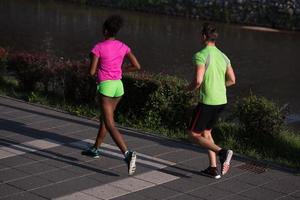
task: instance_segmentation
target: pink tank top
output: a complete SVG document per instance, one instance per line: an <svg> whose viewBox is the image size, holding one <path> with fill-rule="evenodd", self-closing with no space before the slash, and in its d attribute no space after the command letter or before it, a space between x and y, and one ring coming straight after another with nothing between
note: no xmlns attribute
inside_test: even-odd
<svg viewBox="0 0 300 200"><path fill-rule="evenodd" d="M104 40L104 41L97 43L94 47L91 52L96 56L99 58L98 64L97 68L98 82L101 82L107 80L120 80L122 77L122 68L123 60L126 54L128 54L131 50L128 46L120 41L116 40Z"/></svg>

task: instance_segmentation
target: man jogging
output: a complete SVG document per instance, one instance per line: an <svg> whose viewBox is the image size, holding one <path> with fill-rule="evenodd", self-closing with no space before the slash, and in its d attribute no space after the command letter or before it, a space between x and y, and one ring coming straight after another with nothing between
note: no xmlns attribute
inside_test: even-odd
<svg viewBox="0 0 300 200"><path fill-rule="evenodd" d="M192 91L200 88L199 104L196 107L189 126L189 135L192 140L203 147L208 149L208 155L210 164L209 167L201 172L204 175L217 179L228 172L230 166L230 162L233 154L232 150L223 149L215 144L211 132L213 127L217 121L219 115L227 103L226 88L227 87L235 84L235 75L229 59L225 54L216 47L216 42L218 35L216 28L213 24L205 23L202 30L201 38L204 48L194 55L194 63L196 67L194 78L194 81L187 86L187 90ZM219 173L217 169L217 154L221 165L221 175Z"/></svg>

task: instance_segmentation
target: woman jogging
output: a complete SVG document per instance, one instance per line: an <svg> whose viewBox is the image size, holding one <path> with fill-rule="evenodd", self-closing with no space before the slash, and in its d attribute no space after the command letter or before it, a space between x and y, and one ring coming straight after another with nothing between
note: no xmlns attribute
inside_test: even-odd
<svg viewBox="0 0 300 200"><path fill-rule="evenodd" d="M113 15L106 19L103 25L103 30L104 40L95 45L91 52L92 56L90 68L90 74L93 76L97 76L97 90L100 94L100 101L102 113L102 118L97 137L93 146L81 152L83 155L87 155L96 158L100 156L101 152L99 148L105 137L107 132L109 132L114 141L124 155L124 160L128 167L128 174L131 175L135 172L136 166L136 152L128 149L121 134L115 126L114 116L114 112L124 92L123 84L121 80L122 76L122 72L126 72L135 71L140 69L140 65L130 48L122 42L116 39L116 35L124 23L121 17L117 15ZM128 58L131 64L122 67L124 58Z"/></svg>

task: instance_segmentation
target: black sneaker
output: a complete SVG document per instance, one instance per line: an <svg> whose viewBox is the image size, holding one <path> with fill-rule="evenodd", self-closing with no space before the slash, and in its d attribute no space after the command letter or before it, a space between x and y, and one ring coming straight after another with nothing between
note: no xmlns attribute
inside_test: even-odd
<svg viewBox="0 0 300 200"><path fill-rule="evenodd" d="M206 169L201 171L201 173L202 175L216 179L220 179L221 177L221 176L218 171L216 167L209 167Z"/></svg>
<svg viewBox="0 0 300 200"><path fill-rule="evenodd" d="M137 155L136 157L136 152L132 151L129 151L126 155L124 159L124 160L126 163L128 167L128 173L129 175L133 175L136 169L136 161Z"/></svg>
<svg viewBox="0 0 300 200"><path fill-rule="evenodd" d="M100 151L99 149L94 147L91 147L81 152L82 155L91 156L89 157L98 158L100 157Z"/></svg>
<svg viewBox="0 0 300 200"><path fill-rule="evenodd" d="M232 158L233 152L232 150L228 150L222 149L219 153L219 159L221 166L221 174L224 175L229 171L230 166L230 162Z"/></svg>

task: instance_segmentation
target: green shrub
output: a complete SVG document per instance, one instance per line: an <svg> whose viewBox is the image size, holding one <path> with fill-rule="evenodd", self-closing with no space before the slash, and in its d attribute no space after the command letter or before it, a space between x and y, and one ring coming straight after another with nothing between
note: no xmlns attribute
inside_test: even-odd
<svg viewBox="0 0 300 200"><path fill-rule="evenodd" d="M10 55L8 59L8 65L10 70L12 71L19 82L20 88L26 92L30 92L35 91L38 83L41 83L42 87L38 89L47 93L50 92L57 95L70 102L80 104L84 103L87 104L94 102L95 96L95 82L88 74L88 63L84 62L65 60L44 54L38 53L17 52Z"/></svg>
<svg viewBox="0 0 300 200"><path fill-rule="evenodd" d="M136 74L128 74L124 75L122 81L123 81L125 93L122 99L118 108L118 115L122 118L118 118L122 121L126 122L128 118L132 122L136 123L143 120L146 117L148 110L146 107L151 96L159 87L159 83L155 80L151 80L149 76L144 75L140 76Z"/></svg>
<svg viewBox="0 0 300 200"><path fill-rule="evenodd" d="M138 124L142 124L144 127L157 130L161 128L168 129L174 131L179 131L184 132L187 126L188 119L190 118L191 113L191 109L195 103L196 97L194 93L188 93L184 88L186 82L178 78L165 75L135 74L130 74L123 77L123 81L125 89L125 94L118 109L117 119L121 122L128 122Z"/></svg>
<svg viewBox="0 0 300 200"><path fill-rule="evenodd" d="M284 126L285 113L283 109L281 109L278 105L271 101L263 97L259 97L252 95L239 100L238 101L235 106L235 111L234 113L238 120L243 131L241 131L240 140L245 141L254 146L254 145L258 146L267 144L283 130Z"/></svg>
<svg viewBox="0 0 300 200"><path fill-rule="evenodd" d="M184 88L187 82L179 78L166 75L154 75L142 73L127 74L122 78L125 89L125 94L116 113L116 118L119 123L141 127L152 130L170 130L170 132L184 132L191 114L191 109L196 102L196 97L195 93L189 93ZM9 56L9 66L14 72L22 90L29 93L29 99L36 99L34 95L30 95L34 91L44 92L47 96L50 94L60 98L65 102L71 103L73 105L86 105L95 106L96 87L95 80L88 75L88 63L84 61L74 61L61 59L51 56L41 54L15 53ZM43 87L36 88L37 84Z"/></svg>
<svg viewBox="0 0 300 200"><path fill-rule="evenodd" d="M237 138L239 137L241 131L239 126L238 125L231 122L219 121L216 125L213 130L213 135L215 143L223 147L228 149L232 149L237 150L235 149L240 149L240 144L242 143L239 143Z"/></svg>
<svg viewBox="0 0 300 200"><path fill-rule="evenodd" d="M6 72L7 62L7 58L8 54L7 50L1 47L0 48L0 79L2 79Z"/></svg>
<svg viewBox="0 0 300 200"><path fill-rule="evenodd" d="M88 71L88 63L84 62L74 61L66 61L61 63L55 67L56 69L54 73L55 75L52 80L56 86L55 92L59 94L60 89L62 92L63 98L68 101L77 104L89 104L94 103L96 93L95 80L89 76Z"/></svg>
<svg viewBox="0 0 300 200"><path fill-rule="evenodd" d="M36 85L38 81L41 81L44 74L44 70L46 65L50 64L48 63L49 57L45 54L32 54L21 52L20 53L16 53L9 55L8 59L8 63L9 69L13 71L15 75L19 82L19 84L22 90L29 92L34 90Z"/></svg>
<svg viewBox="0 0 300 200"><path fill-rule="evenodd" d="M191 109L196 101L196 97L194 93L190 93L185 90L185 85L186 87L187 82L179 78L165 75L159 75L154 78L160 83L156 92L152 95L148 104L148 108L154 111L156 111L156 115L152 116L157 118L160 117L161 121L160 126L164 126L169 129L175 127L182 130L186 129L188 121L190 117L191 113Z"/></svg>

